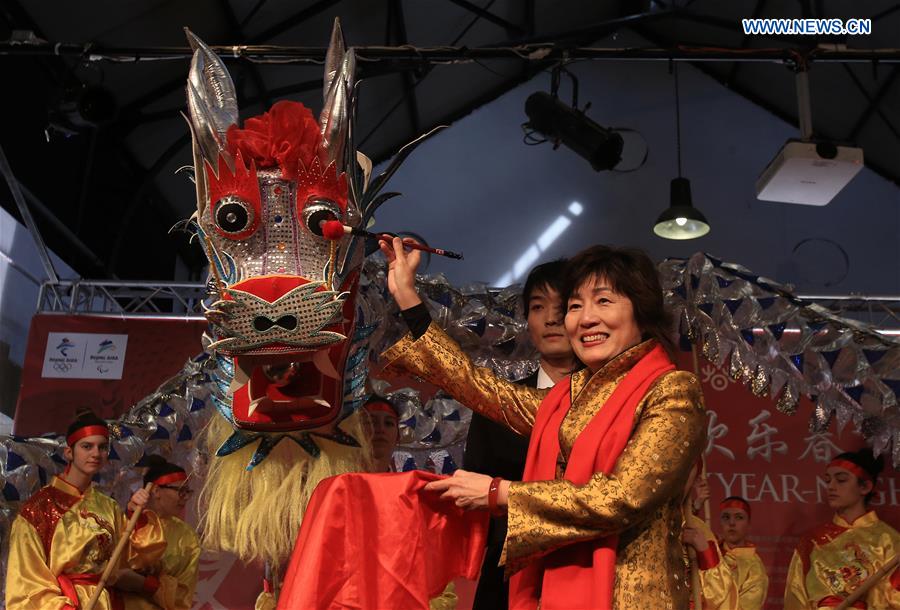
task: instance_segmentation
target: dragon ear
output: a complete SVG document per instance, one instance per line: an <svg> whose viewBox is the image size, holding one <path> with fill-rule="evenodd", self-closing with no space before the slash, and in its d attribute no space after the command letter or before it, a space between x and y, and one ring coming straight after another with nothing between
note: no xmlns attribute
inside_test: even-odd
<svg viewBox="0 0 900 610"><path fill-rule="evenodd" d="M239 116L235 88L232 80L222 61L208 46L189 30L185 27L185 32L193 53L187 84L187 93L190 122L195 152L195 173L199 175L203 172L202 162L198 164L198 160L206 161L212 168L218 168L220 156L233 173L234 161L226 147L226 134L229 127L238 123Z"/></svg>
<svg viewBox="0 0 900 610"><path fill-rule="evenodd" d="M353 89L355 82L355 51L346 49L339 18L335 18L329 46L326 56L324 78L324 104L319 120L322 145L327 152L326 165L334 162L339 173L346 171L345 153L347 146Z"/></svg>

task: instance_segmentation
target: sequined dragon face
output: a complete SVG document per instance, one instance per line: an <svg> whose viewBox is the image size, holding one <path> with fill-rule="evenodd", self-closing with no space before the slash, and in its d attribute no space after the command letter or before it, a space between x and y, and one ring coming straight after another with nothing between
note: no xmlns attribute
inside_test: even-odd
<svg viewBox="0 0 900 610"><path fill-rule="evenodd" d="M239 127L234 87L224 66L214 53L189 33L195 51L188 83L189 119L193 137L198 209L193 221L210 262L210 288L214 296L206 314L211 326L209 350L233 359L233 375L222 410L237 429L260 431L305 430L326 427L339 415L344 397L344 373L353 329L358 272L363 258L362 243L349 237L333 242L322 237L321 223L334 219L354 228L362 223L362 215L350 196L344 167L347 132L347 106L353 70L352 53L345 53L342 40L332 41L326 73L326 106L319 121L299 102L283 101Z"/></svg>

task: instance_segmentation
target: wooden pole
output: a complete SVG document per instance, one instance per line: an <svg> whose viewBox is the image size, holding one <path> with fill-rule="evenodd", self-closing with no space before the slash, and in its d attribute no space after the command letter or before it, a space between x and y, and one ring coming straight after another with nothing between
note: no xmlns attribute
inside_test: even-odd
<svg viewBox="0 0 900 610"><path fill-rule="evenodd" d="M691 592L693 603L693 608L698 609L702 609L702 587L696 551L693 547L689 546L688 549L688 554L690 563L691 583Z"/></svg>
<svg viewBox="0 0 900 610"><path fill-rule="evenodd" d="M900 562L900 555L895 555L878 570L870 576L839 605L836 610L848 610L853 604L864 596L883 578L893 571Z"/></svg>
<svg viewBox="0 0 900 610"><path fill-rule="evenodd" d="M700 376L699 361L696 344L691 343L692 361L695 375L699 382ZM711 510L708 496L704 501L704 519L707 525L711 525ZM700 475L705 483L707 480L707 468L705 456L702 456L701 469Z"/></svg>
<svg viewBox="0 0 900 610"><path fill-rule="evenodd" d="M127 524L124 532L120 538L114 550L88 603L84 606L84 610L92 610L96 604L105 588L106 583L114 570L118 564L119 559L133 531L142 512L143 507L138 507L133 513ZM151 482L144 486L148 493L152 491L154 484Z"/></svg>

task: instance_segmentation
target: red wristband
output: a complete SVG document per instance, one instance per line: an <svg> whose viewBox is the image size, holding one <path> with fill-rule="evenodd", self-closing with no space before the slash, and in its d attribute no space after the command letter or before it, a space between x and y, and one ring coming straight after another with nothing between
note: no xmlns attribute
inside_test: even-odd
<svg viewBox="0 0 900 610"><path fill-rule="evenodd" d="M488 493L488 508L490 513L495 516L501 516L502 514L497 505L500 485L503 480L502 477L494 477L491 481Z"/></svg>
<svg viewBox="0 0 900 610"><path fill-rule="evenodd" d="M145 577L143 585L143 589L146 593L153 594L159 589L160 583L158 577L151 575Z"/></svg>
<svg viewBox="0 0 900 610"><path fill-rule="evenodd" d="M696 553L697 557L698 568L701 570L707 570L717 566L719 562L719 557L715 547L712 545L716 544L710 540L708 548L703 551Z"/></svg>

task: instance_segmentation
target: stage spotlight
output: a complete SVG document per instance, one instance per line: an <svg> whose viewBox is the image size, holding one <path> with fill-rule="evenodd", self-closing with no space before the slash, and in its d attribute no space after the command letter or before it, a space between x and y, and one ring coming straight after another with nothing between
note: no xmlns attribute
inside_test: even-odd
<svg viewBox="0 0 900 610"><path fill-rule="evenodd" d="M538 132L553 142L555 148L561 143L589 162L594 170L599 171L612 169L620 162L624 144L622 136L615 131L601 126L586 116L584 112L562 102L556 97L545 92L537 92L528 97L524 109L530 121L523 125L524 129ZM540 143L532 139L532 143Z"/></svg>

